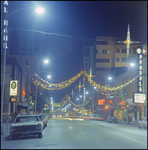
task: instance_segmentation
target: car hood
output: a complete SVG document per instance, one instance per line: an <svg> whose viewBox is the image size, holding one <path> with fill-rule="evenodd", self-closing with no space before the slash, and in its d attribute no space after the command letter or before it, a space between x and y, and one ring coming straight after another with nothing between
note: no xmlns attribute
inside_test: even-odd
<svg viewBox="0 0 148 150"><path fill-rule="evenodd" d="M18 123L14 123L10 126L16 126L29 125L36 125L43 122L39 121L32 121L30 122L24 122Z"/></svg>

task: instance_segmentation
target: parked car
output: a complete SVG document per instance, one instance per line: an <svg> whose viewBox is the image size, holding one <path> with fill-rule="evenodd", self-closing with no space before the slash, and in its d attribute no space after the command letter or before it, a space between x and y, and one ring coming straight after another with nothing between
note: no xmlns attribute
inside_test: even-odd
<svg viewBox="0 0 148 150"><path fill-rule="evenodd" d="M38 114L38 115L41 121L42 119L43 121L43 128L47 127L48 120L47 116L46 116L43 114Z"/></svg>
<svg viewBox="0 0 148 150"><path fill-rule="evenodd" d="M139 129L142 128L147 129L147 117L142 117L144 118L140 121L138 121L138 125Z"/></svg>
<svg viewBox="0 0 148 150"><path fill-rule="evenodd" d="M92 120L104 120L102 116L98 114L92 114Z"/></svg>
<svg viewBox="0 0 148 150"><path fill-rule="evenodd" d="M109 117L108 120L109 123L115 123L113 122L117 123L117 119L114 115L113 117Z"/></svg>
<svg viewBox="0 0 148 150"><path fill-rule="evenodd" d="M36 135L37 133L38 137L38 138L42 138L42 134L44 127L44 120L43 120L38 116L40 115L20 115L16 116L16 117L13 124L10 127L10 134L13 139L14 139L21 135Z"/></svg>

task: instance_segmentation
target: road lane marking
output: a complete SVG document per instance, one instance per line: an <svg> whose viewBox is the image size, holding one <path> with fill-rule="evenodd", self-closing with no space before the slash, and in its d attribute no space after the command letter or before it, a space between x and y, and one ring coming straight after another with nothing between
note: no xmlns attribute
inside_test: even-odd
<svg viewBox="0 0 148 150"><path fill-rule="evenodd" d="M94 141L100 145L101 147L102 145L102 144L95 140Z"/></svg>
<svg viewBox="0 0 148 150"><path fill-rule="evenodd" d="M84 132L80 131L81 133L86 134Z"/></svg>

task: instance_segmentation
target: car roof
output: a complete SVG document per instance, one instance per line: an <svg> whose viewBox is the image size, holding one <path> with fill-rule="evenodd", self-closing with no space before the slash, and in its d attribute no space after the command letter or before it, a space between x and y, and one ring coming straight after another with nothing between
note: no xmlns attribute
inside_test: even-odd
<svg viewBox="0 0 148 150"><path fill-rule="evenodd" d="M21 115L21 114L16 117L27 117L34 116L38 116L36 115L23 115L25 114Z"/></svg>

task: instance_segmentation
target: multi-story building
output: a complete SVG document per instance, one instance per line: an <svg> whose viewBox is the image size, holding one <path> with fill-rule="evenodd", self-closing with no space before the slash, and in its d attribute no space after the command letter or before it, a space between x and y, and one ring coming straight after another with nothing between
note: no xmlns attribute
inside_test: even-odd
<svg viewBox="0 0 148 150"><path fill-rule="evenodd" d="M40 75L40 66L42 57L41 56L44 44L44 36L41 36L40 34L29 32L14 29L14 30L9 33L9 40L7 52L6 63L6 71L5 82L4 101L3 110L4 114L9 114L7 113L13 114L13 118L15 112L21 113L22 110L27 112L27 103L24 102L29 100L28 99L28 83L30 86L31 80L31 78L34 73ZM19 91L17 97L17 101L15 102L10 101L10 81L12 80L17 80L19 84L18 88ZM1 68L3 68L3 52L1 56L2 57L1 62ZM28 69L30 68L30 84L28 78L29 73ZM1 69L1 82L2 84L2 79L3 69Z"/></svg>
<svg viewBox="0 0 148 150"><path fill-rule="evenodd" d="M111 87L115 86L114 85L114 81L109 81L107 77L112 76L114 79L115 80L116 77L124 73L128 70L129 63L127 60L127 51L126 44L118 43L117 41L121 40L120 39L119 37L101 37L97 36L95 41L94 43L94 47L92 43L90 46L84 47L84 53L83 57L84 61L84 70L87 70L88 75L90 71L90 68L92 68L92 75L97 76L92 79L95 81L95 82L103 86L108 85ZM101 93L97 92L94 95L94 107L99 110L98 105L98 100L101 99L105 99L110 97L107 95L102 95ZM143 44L141 43L130 44L129 58L131 55L137 56L136 49L139 47L143 47ZM86 57L88 57L87 53L85 52L88 50L90 51L89 60L91 63L86 68ZM93 51L92 49L92 45L93 47Z"/></svg>

